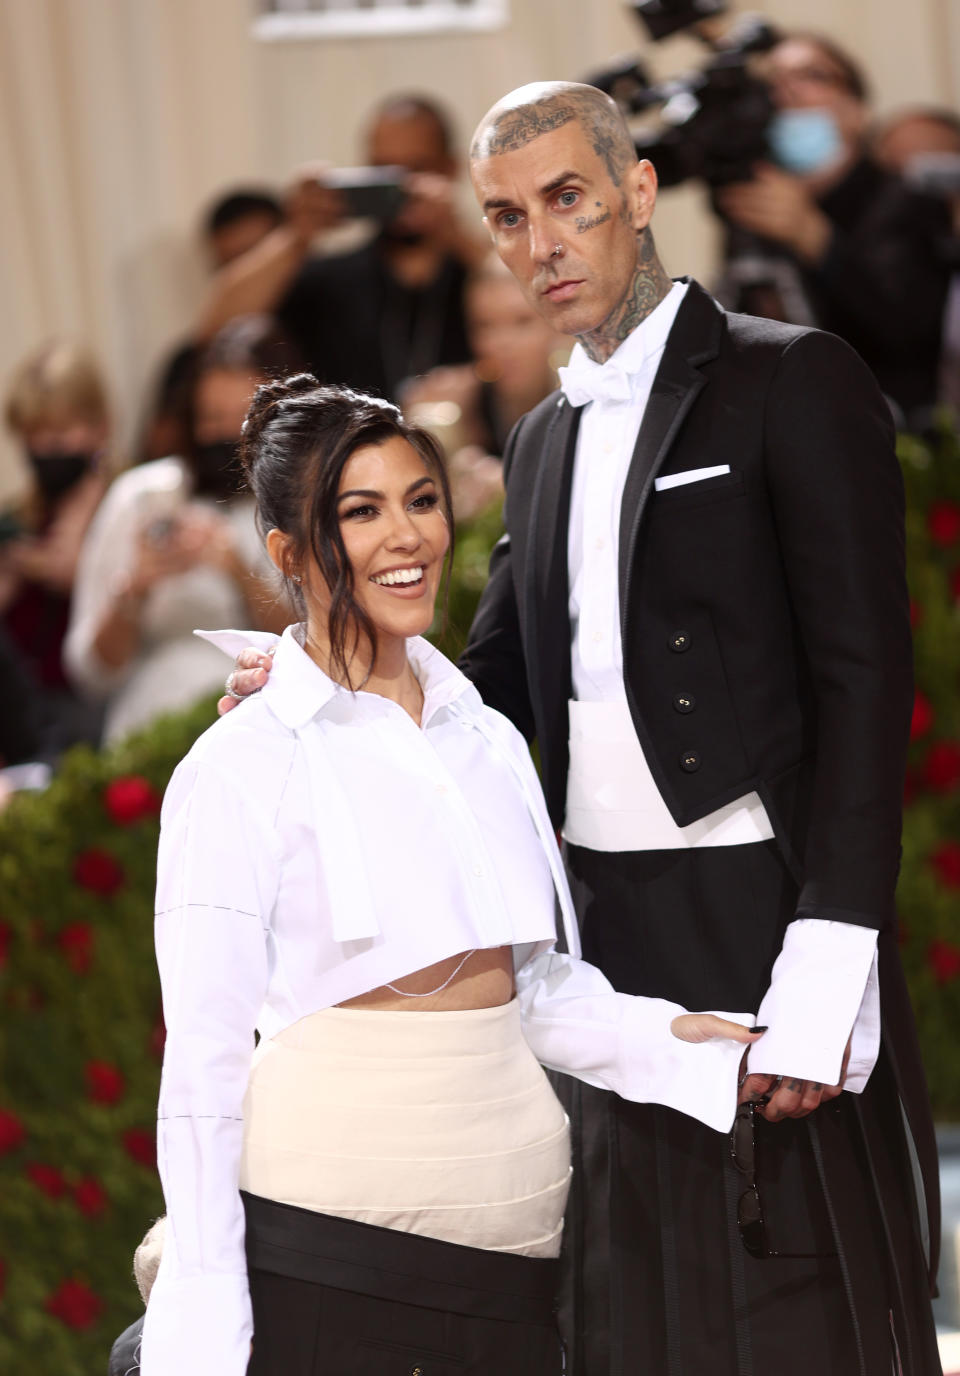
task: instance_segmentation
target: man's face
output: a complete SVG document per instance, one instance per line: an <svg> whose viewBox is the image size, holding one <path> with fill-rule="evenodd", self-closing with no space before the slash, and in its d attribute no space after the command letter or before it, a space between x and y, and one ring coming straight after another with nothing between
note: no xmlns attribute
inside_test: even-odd
<svg viewBox="0 0 960 1376"><path fill-rule="evenodd" d="M633 164L623 173L618 186L578 120L573 120L513 150L471 163L473 185L496 250L538 312L560 333L579 335L598 329L624 299L635 273L637 262L637 234L650 222L657 183L650 163Z"/></svg>
<svg viewBox="0 0 960 1376"><path fill-rule="evenodd" d="M765 65L775 104L783 109L816 108L830 110L842 135L850 142L857 140L862 133L867 118L864 104L849 90L848 77L831 56L812 41L804 38L782 40L771 52Z"/></svg>

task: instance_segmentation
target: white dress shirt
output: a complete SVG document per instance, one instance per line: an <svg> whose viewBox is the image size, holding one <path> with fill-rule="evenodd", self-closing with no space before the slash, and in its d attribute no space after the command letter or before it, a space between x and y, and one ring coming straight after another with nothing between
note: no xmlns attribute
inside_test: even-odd
<svg viewBox="0 0 960 1376"><path fill-rule="evenodd" d="M572 843L609 851L665 849L750 843L772 838L774 833L760 797L754 792L685 827L677 826L662 799L632 726L624 688L618 577L620 515L623 490L640 426L666 343L688 286L680 282L602 365L590 360L578 342L567 367L559 369L561 385L571 404L583 407L574 462L568 544L573 700L570 705L570 765L564 835ZM839 1080L843 1051L853 1033L846 1088L862 1091L877 1058L880 1026L875 932L867 927L801 918L790 924L756 1021L770 1029L750 1053L750 1069L831 1084Z"/></svg>
<svg viewBox="0 0 960 1376"><path fill-rule="evenodd" d="M244 1216L237 1186L254 1026L267 1039L303 1017L468 949L514 946L518 996L526 1039L541 1062L633 1099L667 1103L722 1131L732 1123L741 1046L731 1041L685 1044L669 1033L678 1005L616 993L598 970L580 960L576 924L557 846L525 741L506 719L485 706L463 675L422 639L407 647L425 695L421 727L396 703L369 692L352 693L332 682L303 650L294 627L280 641L267 686L204 733L175 771L164 800L158 866L156 937L167 1033L158 1117L158 1162L168 1209L165 1248L145 1321L142 1366L145 1376L243 1376L252 1330L244 1251ZM557 898L571 955L554 950ZM236 632L214 638L231 651L259 637Z"/></svg>

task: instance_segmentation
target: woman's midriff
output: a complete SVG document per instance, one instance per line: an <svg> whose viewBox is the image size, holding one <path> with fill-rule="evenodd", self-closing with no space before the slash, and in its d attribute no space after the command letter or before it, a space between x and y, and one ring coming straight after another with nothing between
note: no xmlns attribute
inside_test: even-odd
<svg viewBox="0 0 960 1376"><path fill-rule="evenodd" d="M343 1002L338 1007L393 1011L450 1011L496 1007L508 1003L514 995L514 973L512 947L475 950L464 962L465 951L393 981L394 988L382 986ZM449 978L451 982L438 989Z"/></svg>

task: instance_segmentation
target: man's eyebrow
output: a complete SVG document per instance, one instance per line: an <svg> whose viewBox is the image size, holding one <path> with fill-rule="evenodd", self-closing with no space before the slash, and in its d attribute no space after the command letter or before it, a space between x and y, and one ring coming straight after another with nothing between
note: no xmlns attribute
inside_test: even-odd
<svg viewBox="0 0 960 1376"><path fill-rule="evenodd" d="M583 183L588 179L583 174L571 169L559 173L538 190L541 197L547 197L562 186L572 181ZM484 212L495 209L512 208L515 202L505 199L489 199L484 201L483 206Z"/></svg>
<svg viewBox="0 0 960 1376"><path fill-rule="evenodd" d="M546 184L540 188L540 196L547 196L558 189L565 184L571 181L585 182L586 178L582 174L574 170L565 170L553 178Z"/></svg>

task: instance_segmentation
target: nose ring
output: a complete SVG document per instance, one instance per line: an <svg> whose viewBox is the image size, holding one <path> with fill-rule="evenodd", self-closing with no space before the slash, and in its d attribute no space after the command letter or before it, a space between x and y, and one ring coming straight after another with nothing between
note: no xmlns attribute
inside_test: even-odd
<svg viewBox="0 0 960 1376"><path fill-rule="evenodd" d="M562 245L558 244L554 246L554 247L550 256L552 257L561 255L563 251Z"/></svg>

